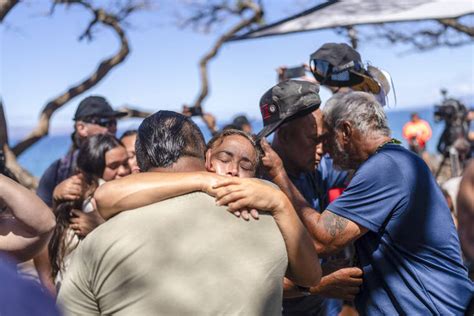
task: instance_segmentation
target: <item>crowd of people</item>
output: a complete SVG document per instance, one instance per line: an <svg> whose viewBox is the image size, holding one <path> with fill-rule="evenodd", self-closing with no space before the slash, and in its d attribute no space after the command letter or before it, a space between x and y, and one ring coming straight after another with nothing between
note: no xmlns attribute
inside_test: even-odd
<svg viewBox="0 0 474 316"><path fill-rule="evenodd" d="M35 194L17 183L13 174L2 165L0 179L0 250L2 258L0 266L0 315L398 315L470 315L474 312L472 275L474 258L474 162L467 163L456 190L457 209L454 218L441 187L420 155L431 134L425 127L408 126L404 132L412 148L408 150L392 137L383 105L389 89L381 71L374 67L365 67L358 52L346 44L326 43L312 54L307 69L315 78L286 79L281 68L278 83L263 94L259 103L264 128L254 135L246 116L239 116L221 130L213 129L213 136L206 144L202 132L192 119L194 109L184 108L182 113L161 110L144 119L137 130L128 130L117 139L117 120L126 114L114 110L103 96L88 96L80 102L75 114L71 148L65 156L52 163L42 176ZM40 285L31 284L17 275L15 264L34 259ZM322 101L318 92L322 85L334 93L330 99ZM421 125L419 118L413 116L413 125Z"/></svg>

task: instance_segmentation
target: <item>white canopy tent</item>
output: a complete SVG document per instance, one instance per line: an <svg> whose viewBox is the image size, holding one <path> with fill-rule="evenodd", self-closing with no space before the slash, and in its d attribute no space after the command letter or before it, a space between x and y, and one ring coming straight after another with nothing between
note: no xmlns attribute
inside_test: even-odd
<svg viewBox="0 0 474 316"><path fill-rule="evenodd" d="M306 31L317 30L339 27L358 25L394 22L428 20L448 18L455 18L474 13L474 0L341 0L339 1L329 1L298 14L272 24L232 38L231 40L239 40L248 39Z"/></svg>

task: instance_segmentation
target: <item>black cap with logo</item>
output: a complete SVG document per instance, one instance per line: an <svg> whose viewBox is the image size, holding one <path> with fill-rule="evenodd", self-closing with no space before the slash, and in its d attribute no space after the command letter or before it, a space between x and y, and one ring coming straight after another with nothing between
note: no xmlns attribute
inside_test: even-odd
<svg viewBox="0 0 474 316"><path fill-rule="evenodd" d="M98 96L89 96L84 99L80 102L73 119L74 121L89 117L97 117L101 118L108 117L112 117L116 118L125 116L128 114L125 112L115 111L107 101L104 97Z"/></svg>
<svg viewBox="0 0 474 316"><path fill-rule="evenodd" d="M288 80L279 83L266 92L262 97L260 101L260 109L263 121L264 128L258 133L257 138L265 137L272 133L282 124L291 120L308 114L319 108L321 101L319 95L319 85L306 81Z"/></svg>

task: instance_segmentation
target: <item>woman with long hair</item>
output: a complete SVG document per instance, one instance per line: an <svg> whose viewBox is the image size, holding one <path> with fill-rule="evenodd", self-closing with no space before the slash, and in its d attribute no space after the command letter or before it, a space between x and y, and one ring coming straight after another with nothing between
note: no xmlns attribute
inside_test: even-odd
<svg viewBox="0 0 474 316"><path fill-rule="evenodd" d="M52 291L59 288L64 273L67 269L70 258L78 244L87 234L104 221L97 211L92 195L97 188L101 184L130 174L126 149L120 141L110 134L103 134L90 137L81 145L77 159L77 173L83 179L80 199L64 201L54 206L54 212L56 216L57 225L48 246L49 266L48 272L50 284L45 286ZM53 282L55 285L52 290Z"/></svg>

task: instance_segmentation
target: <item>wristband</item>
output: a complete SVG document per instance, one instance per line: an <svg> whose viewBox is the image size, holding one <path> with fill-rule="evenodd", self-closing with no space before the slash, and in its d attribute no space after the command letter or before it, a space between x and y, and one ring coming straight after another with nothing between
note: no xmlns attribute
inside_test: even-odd
<svg viewBox="0 0 474 316"><path fill-rule="evenodd" d="M308 287L304 287L297 285L296 284L296 288L303 296L307 296L311 295L310 288Z"/></svg>

